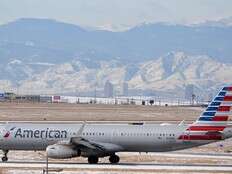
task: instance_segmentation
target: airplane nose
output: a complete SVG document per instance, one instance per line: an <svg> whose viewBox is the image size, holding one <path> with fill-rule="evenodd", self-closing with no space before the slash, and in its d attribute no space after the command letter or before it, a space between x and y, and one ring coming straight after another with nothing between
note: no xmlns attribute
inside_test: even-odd
<svg viewBox="0 0 232 174"><path fill-rule="evenodd" d="M4 136L4 132L3 129L0 128L0 141L3 140Z"/></svg>
<svg viewBox="0 0 232 174"><path fill-rule="evenodd" d="M1 140L5 139L3 138L7 136L8 138L9 134L8 136L9 133L5 131L5 127L2 125L0 125L0 140Z"/></svg>

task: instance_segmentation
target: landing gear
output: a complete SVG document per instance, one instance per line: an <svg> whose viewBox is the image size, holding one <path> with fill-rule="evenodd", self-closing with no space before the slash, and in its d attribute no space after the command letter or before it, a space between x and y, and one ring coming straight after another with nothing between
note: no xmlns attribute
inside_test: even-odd
<svg viewBox="0 0 232 174"><path fill-rule="evenodd" d="M92 156L88 157L88 163L91 164L97 164L99 160L100 159L96 156Z"/></svg>
<svg viewBox="0 0 232 174"><path fill-rule="evenodd" d="M119 156L118 156L114 154L115 155L111 155L109 158L110 163L115 164L117 164L120 160Z"/></svg>
<svg viewBox="0 0 232 174"><path fill-rule="evenodd" d="M8 161L8 159L7 155L9 151L7 150L3 150L4 156L2 158L3 163L4 162Z"/></svg>
<svg viewBox="0 0 232 174"><path fill-rule="evenodd" d="M8 157L4 156L3 158L2 156L2 162L7 162L8 161Z"/></svg>

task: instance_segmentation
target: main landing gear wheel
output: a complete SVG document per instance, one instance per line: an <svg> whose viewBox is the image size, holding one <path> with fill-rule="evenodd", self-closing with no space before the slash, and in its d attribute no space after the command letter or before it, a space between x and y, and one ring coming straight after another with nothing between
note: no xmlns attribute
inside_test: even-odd
<svg viewBox="0 0 232 174"><path fill-rule="evenodd" d="M88 163L91 164L97 164L99 160L100 159L96 156L92 156L88 157Z"/></svg>
<svg viewBox="0 0 232 174"><path fill-rule="evenodd" d="M119 156L115 155L111 155L109 158L110 163L113 164L117 164L120 160Z"/></svg>
<svg viewBox="0 0 232 174"><path fill-rule="evenodd" d="M8 157L4 156L3 158L2 156L2 162L7 162L8 161Z"/></svg>
<svg viewBox="0 0 232 174"><path fill-rule="evenodd" d="M7 155L9 151L7 150L5 150L3 151L4 155L2 158L3 163L4 162L8 161L8 159Z"/></svg>

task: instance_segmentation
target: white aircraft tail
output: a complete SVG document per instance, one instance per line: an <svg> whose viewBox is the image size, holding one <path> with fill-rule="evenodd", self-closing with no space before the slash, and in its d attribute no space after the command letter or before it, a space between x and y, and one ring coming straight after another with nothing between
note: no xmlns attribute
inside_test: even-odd
<svg viewBox="0 0 232 174"><path fill-rule="evenodd" d="M232 102L232 86L230 86L222 88L218 94L208 106L207 108L193 124L189 125L189 126L186 131L186 134L182 135L181 135L179 139L192 140L219 140L223 139L223 137L221 133L228 125L229 115L231 110Z"/></svg>

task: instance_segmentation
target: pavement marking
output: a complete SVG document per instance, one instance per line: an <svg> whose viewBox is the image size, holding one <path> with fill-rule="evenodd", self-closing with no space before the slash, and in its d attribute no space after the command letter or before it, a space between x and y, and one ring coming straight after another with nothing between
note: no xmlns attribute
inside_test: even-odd
<svg viewBox="0 0 232 174"><path fill-rule="evenodd" d="M107 170L111 171L120 170L137 171L164 170L177 170L196 171L200 172L204 171L224 172L232 172L232 165L208 165L186 164L163 164L141 163L123 163L115 165L109 164L96 164L92 165L88 164L69 162L49 162L49 168L54 168L58 169L71 170L71 169L76 170ZM0 167L3 168L21 169L26 168L35 169L42 168L40 169L45 168L46 164L46 162L42 161L12 161L4 163L0 163Z"/></svg>

